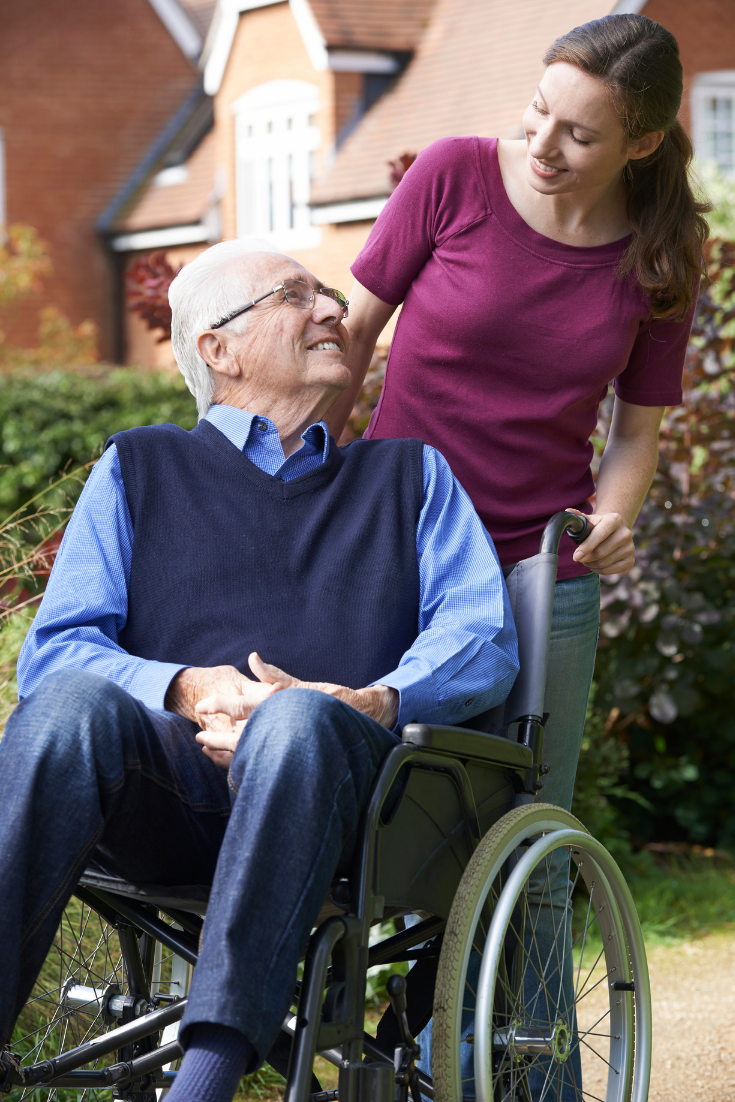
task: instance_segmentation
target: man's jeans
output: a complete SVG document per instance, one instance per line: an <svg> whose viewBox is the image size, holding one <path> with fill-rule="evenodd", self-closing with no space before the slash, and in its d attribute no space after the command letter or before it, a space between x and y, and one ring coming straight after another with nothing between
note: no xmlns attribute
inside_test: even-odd
<svg viewBox="0 0 735 1102"><path fill-rule="evenodd" d="M550 715L545 735L544 759L551 767L537 800L570 809L593 672L599 624L599 579L597 575L589 575L556 583L545 695L545 709ZM560 944L564 941L563 919L568 884L567 863L560 853L551 871L552 899L541 881L535 902L542 908L536 929L536 938L543 961L557 959L548 955L556 935ZM546 1080L549 1062L545 1059L528 1075L532 1098L536 1102L543 1096L555 1102L581 1102L581 1070L577 1047L574 1056ZM473 1045L462 1044L463 1094L468 1097L474 1097ZM572 960L569 954L564 972L564 990L559 1000L562 1010L573 1003ZM419 1038L422 1048L420 1066L430 1073L431 1021ZM468 981L476 988L480 959L478 954L472 954ZM463 1035L474 1030L474 1016L469 1012L463 1021ZM526 993L526 1003L534 1007L537 984L532 984L529 976L530 987ZM467 991L464 1005L473 1006L473 996ZM534 905L533 893L529 890L529 905ZM566 944L571 945L569 926ZM541 872L543 880L547 876L544 868Z"/></svg>
<svg viewBox="0 0 735 1102"><path fill-rule="evenodd" d="M185 1046L190 1026L204 1020L240 1029L264 1059L292 999L298 960L334 875L349 868L361 814L381 760L398 740L384 727L324 693L294 688L277 693L255 709L239 742L229 774L212 765L195 741L196 725L173 714L149 710L109 680L90 672L69 670L51 674L13 713L0 746L0 943L4 962L0 986L0 1044L8 1040L15 1020L30 992L77 880L92 857L107 871L135 882L177 885L213 883L205 924L201 956L195 970L181 1036Z"/></svg>

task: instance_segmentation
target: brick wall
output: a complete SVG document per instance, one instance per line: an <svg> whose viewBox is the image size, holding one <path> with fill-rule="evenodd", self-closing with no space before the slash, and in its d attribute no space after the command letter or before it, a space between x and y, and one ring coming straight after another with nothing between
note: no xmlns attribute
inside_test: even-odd
<svg viewBox="0 0 735 1102"><path fill-rule="evenodd" d="M0 36L3 58L0 68L0 125L5 129L8 221L33 224L49 244L54 272L42 295L20 306L11 317L4 312L1 325L10 342L33 344L39 307L50 301L63 309L75 324L90 317L100 326L102 354L111 356L113 323L111 271L95 230L95 221L197 81L196 73L146 0L63 0L2 0L0 7Z"/></svg>
<svg viewBox="0 0 735 1102"><path fill-rule="evenodd" d="M684 73L684 92L680 117L685 126L690 126L690 90L693 77L700 72L735 69L735 3L730 0L649 0L642 13L660 23L672 32L678 41Z"/></svg>

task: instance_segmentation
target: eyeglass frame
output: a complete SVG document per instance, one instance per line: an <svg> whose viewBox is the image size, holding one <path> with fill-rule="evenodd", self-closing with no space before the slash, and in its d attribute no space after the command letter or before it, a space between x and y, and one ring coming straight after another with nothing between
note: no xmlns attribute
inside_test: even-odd
<svg viewBox="0 0 735 1102"><path fill-rule="evenodd" d="M281 284L238 309L220 319L208 328L212 330L218 329L250 309L266 298L282 290L286 296L285 279ZM349 300L340 292L336 289L321 286L317 289L312 287L312 303L308 306L295 308L313 309L317 295L333 290L344 298L344 307L336 299L332 299L343 310L342 321L348 317ZM290 279L289 282L299 282L311 287L306 280ZM295 302L291 304L286 297L286 303L296 306Z"/></svg>

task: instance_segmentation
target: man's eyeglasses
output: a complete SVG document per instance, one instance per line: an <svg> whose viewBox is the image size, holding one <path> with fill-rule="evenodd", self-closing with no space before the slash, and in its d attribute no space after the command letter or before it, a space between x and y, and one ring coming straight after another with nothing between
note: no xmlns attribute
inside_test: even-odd
<svg viewBox="0 0 735 1102"><path fill-rule="evenodd" d="M341 292L333 288L323 287L316 289L305 281L294 279L285 279L282 283L273 289L220 319L209 328L216 330L250 309L264 299L282 290L287 303L302 309L313 309L316 295L325 296L333 300L340 308L342 312L342 321L348 316L349 301Z"/></svg>

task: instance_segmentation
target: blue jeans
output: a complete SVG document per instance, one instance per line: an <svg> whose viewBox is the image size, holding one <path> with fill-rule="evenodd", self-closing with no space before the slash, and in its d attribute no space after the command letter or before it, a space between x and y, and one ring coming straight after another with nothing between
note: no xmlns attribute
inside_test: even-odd
<svg viewBox="0 0 735 1102"><path fill-rule="evenodd" d="M545 709L550 715L545 734L544 761L551 767L537 800L570 809L593 672L599 625L599 577L593 573L556 583L545 693ZM544 957L556 936L563 938L560 922L567 894L567 864L560 856L555 862L550 876L552 892L551 907L548 890L539 886L535 901L541 910L536 931L537 942ZM565 1066L563 1087L556 1083L552 1075L544 1096L559 1102L580 1102L581 1068L577 1050ZM474 1097L473 1046L462 1044L463 1094ZM548 1065L543 1061L543 1068L533 1069L529 1076L532 1099L537 1102L543 1090ZM420 1067L430 1074L432 1022L418 1038L422 1048ZM571 955L565 967L563 1004L571 1005L573 982ZM473 954L469 962L468 980L474 987L479 973L480 954ZM463 1022L463 1036L474 1031L474 1019L470 1013ZM473 1006L472 996L467 992L464 1005ZM529 904L534 903L533 882L529 894Z"/></svg>
<svg viewBox="0 0 735 1102"><path fill-rule="evenodd" d="M65 670L50 675L13 713L0 746L0 942L4 969L0 986L0 1044L7 1041L49 949L64 908L83 870L93 857L108 871L134 882L176 885L212 883L200 958L195 970L181 1036L184 1047L192 1024L207 1021L235 1027L247 1037L262 1060L268 1052L292 999L298 961L333 877L349 868L361 815L381 760L397 741L395 734L331 696L307 689L290 689L276 694L256 708L238 744L229 774L212 765L195 740L196 724L170 713L149 710L106 678L85 671Z"/></svg>

